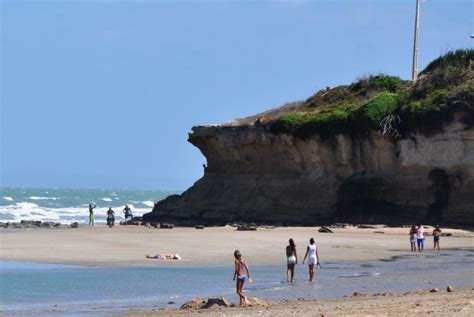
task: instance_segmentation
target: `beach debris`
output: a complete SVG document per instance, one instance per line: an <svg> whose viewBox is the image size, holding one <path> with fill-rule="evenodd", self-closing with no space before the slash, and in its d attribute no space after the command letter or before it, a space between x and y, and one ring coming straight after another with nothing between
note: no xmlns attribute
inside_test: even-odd
<svg viewBox="0 0 474 317"><path fill-rule="evenodd" d="M323 233L332 233L334 232L330 229L324 226L321 226L318 230L318 232Z"/></svg>
<svg viewBox="0 0 474 317"><path fill-rule="evenodd" d="M374 231L374 233L383 234L385 234L385 232L381 231Z"/></svg>
<svg viewBox="0 0 474 317"><path fill-rule="evenodd" d="M174 228L174 224L165 223L161 223L160 225L160 229L172 229Z"/></svg>
<svg viewBox="0 0 474 317"><path fill-rule="evenodd" d="M209 309L213 309L223 307L235 307L236 305L229 302L223 297L211 297L206 299L204 298L197 298L187 302L183 304L180 308L182 310L194 310ZM248 306L253 307L268 307L273 303L270 301L264 300L254 297L247 297Z"/></svg>
<svg viewBox="0 0 474 317"><path fill-rule="evenodd" d="M70 224L70 228L78 228L79 227L79 223L78 222L74 222Z"/></svg>
<svg viewBox="0 0 474 317"><path fill-rule="evenodd" d="M12 222L0 223L0 227L4 228L21 229L45 228L70 228L70 225L63 224L59 222L45 222L33 220L23 220L19 222Z"/></svg>
<svg viewBox="0 0 474 317"><path fill-rule="evenodd" d="M439 289L437 288L433 288L429 290L429 292L434 293L435 292L439 292Z"/></svg>
<svg viewBox="0 0 474 317"><path fill-rule="evenodd" d="M350 227L353 225L346 223L334 223L336 224L332 224L332 225L328 227L333 228L343 228Z"/></svg>
<svg viewBox="0 0 474 317"><path fill-rule="evenodd" d="M254 297L247 297L246 299L248 303L248 306L253 306L266 307L271 305L273 303L270 301L264 300Z"/></svg>
<svg viewBox="0 0 474 317"><path fill-rule="evenodd" d="M206 300L202 298L196 298L198 299L193 299L181 305L180 309L184 310L195 309L202 309L202 308L206 302Z"/></svg>
<svg viewBox="0 0 474 317"><path fill-rule="evenodd" d="M360 223L357 227L357 228L362 229L376 229L377 227L373 225L361 224Z"/></svg>
<svg viewBox="0 0 474 317"><path fill-rule="evenodd" d="M196 224L195 229L203 229L206 227L203 225L197 225Z"/></svg>
<svg viewBox="0 0 474 317"><path fill-rule="evenodd" d="M451 233L445 232L447 233L442 233L441 235L446 237L450 237L454 235Z"/></svg>
<svg viewBox="0 0 474 317"><path fill-rule="evenodd" d="M184 310L195 309L193 310L203 309L207 309L219 307L230 307L231 305L225 298L221 297L213 297L205 299L201 298L194 299L183 304L180 308L180 309Z"/></svg>
<svg viewBox="0 0 474 317"><path fill-rule="evenodd" d="M455 289L451 286L447 286L447 292L453 292L454 290Z"/></svg>
<svg viewBox="0 0 474 317"><path fill-rule="evenodd" d="M237 230L240 231L255 231L257 230L257 226L252 226L249 224L250 225L244 224L246 225L241 225L237 227Z"/></svg>
<svg viewBox="0 0 474 317"><path fill-rule="evenodd" d="M225 298L221 297L217 297L215 298L208 298L202 309L206 309L218 307L230 307L230 304Z"/></svg>

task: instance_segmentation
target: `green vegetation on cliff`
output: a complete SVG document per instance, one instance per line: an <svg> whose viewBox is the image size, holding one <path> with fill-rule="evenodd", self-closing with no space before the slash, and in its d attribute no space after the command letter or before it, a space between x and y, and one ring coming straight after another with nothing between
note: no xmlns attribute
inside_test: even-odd
<svg viewBox="0 0 474 317"><path fill-rule="evenodd" d="M301 104L296 111L285 113L270 123L270 129L275 133L283 133L295 135L303 138L318 133L323 139L339 133L358 135L366 135L375 130L380 130L384 133L394 136L406 135L411 132L433 133L442 129L443 122L449 122L456 111L465 111L470 113L467 120L474 120L474 50L470 49L464 50L460 49L446 54L431 62L420 74L419 78L416 82L406 81L394 76L381 75L371 76L361 79L350 85L339 86L332 89L321 90Z"/></svg>

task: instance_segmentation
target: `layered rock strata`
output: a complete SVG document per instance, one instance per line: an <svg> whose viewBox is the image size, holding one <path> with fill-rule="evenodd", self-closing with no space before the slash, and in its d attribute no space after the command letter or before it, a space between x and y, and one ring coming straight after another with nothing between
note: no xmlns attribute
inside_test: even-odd
<svg viewBox="0 0 474 317"><path fill-rule="evenodd" d="M179 225L222 225L232 222L251 222L263 224L310 226L335 222L362 223L411 224L418 222L438 223L468 226L474 224L474 130L469 120L465 120L466 113L461 112L454 114L454 120L444 126L441 132L429 136L414 134L402 139L396 139L383 135L376 131L365 137L345 135L336 135L324 141L317 135L304 139L285 134L273 134L267 127L257 124L194 127L188 141L199 148L207 160L208 166L203 177L181 195L173 195L157 203L151 213L144 215L144 221L169 222Z"/></svg>

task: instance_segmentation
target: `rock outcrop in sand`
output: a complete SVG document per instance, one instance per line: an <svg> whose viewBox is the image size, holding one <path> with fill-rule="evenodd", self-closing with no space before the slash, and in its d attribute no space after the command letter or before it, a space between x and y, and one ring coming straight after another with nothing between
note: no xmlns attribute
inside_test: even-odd
<svg viewBox="0 0 474 317"><path fill-rule="evenodd" d="M347 130L322 137L321 133L301 135L297 133L277 133L271 126L284 112L301 110L302 104L295 103L266 113L242 120L236 120L220 126L198 126L193 128L188 141L198 147L207 160L205 175L181 195L173 195L157 203L151 213L144 215L145 221L168 222L180 225L222 225L232 222L253 222L259 224L298 225L313 225L337 222L361 223L412 224L418 221L459 225L474 225L474 147L472 73L472 62L467 71L467 85L462 94L464 107L450 108L449 119L436 119L436 128L428 131L416 127L396 135L392 133L384 134L378 129L372 129L371 133L355 134ZM308 108L316 99L324 103L326 94L320 92L306 102ZM353 84L344 91L346 97L354 91ZM430 127L428 123L419 121L420 125ZM312 110L318 113L318 106Z"/></svg>

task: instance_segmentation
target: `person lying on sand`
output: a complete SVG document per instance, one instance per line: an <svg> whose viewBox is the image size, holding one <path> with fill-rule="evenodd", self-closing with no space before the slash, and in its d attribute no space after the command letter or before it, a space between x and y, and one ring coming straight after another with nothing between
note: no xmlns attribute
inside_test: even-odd
<svg viewBox="0 0 474 317"><path fill-rule="evenodd" d="M181 257L178 255L180 254L159 254L151 256L151 255L146 254L145 257L149 259L153 259L168 260L181 260Z"/></svg>

